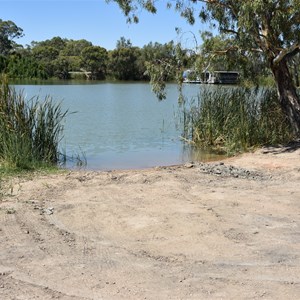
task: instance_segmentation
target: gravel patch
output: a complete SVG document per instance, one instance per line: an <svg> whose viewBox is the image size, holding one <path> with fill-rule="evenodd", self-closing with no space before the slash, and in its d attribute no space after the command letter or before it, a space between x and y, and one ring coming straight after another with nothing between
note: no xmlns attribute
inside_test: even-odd
<svg viewBox="0 0 300 300"><path fill-rule="evenodd" d="M247 179L260 180L264 180L271 179L271 176L268 175L258 171L249 170L242 168L236 167L231 165L227 165L226 166L224 162L220 162L216 163L200 163L197 167L199 168L200 172L208 174L215 175L223 177L230 177Z"/></svg>

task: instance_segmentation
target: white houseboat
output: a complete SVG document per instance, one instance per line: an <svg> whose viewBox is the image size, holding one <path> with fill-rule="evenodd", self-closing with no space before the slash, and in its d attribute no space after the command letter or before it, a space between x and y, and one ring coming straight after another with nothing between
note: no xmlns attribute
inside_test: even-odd
<svg viewBox="0 0 300 300"><path fill-rule="evenodd" d="M237 84L239 80L239 72L233 71L215 71L211 72L207 72L209 73L207 77L206 83L211 84Z"/></svg>
<svg viewBox="0 0 300 300"><path fill-rule="evenodd" d="M214 71L210 72L208 71L201 73L201 77L197 76L195 71L191 70L186 70L183 74L183 82L185 83L189 83L220 84L237 84L239 81L239 72L235 71Z"/></svg>

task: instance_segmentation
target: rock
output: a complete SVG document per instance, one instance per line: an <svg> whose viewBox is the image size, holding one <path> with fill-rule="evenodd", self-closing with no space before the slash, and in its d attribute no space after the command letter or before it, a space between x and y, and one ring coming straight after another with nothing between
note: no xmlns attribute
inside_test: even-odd
<svg viewBox="0 0 300 300"><path fill-rule="evenodd" d="M194 164L192 163L187 163L183 166L186 168L193 168L194 166Z"/></svg>
<svg viewBox="0 0 300 300"><path fill-rule="evenodd" d="M47 215L52 215L54 211L54 208L52 207L48 207L50 208L43 209L43 213Z"/></svg>

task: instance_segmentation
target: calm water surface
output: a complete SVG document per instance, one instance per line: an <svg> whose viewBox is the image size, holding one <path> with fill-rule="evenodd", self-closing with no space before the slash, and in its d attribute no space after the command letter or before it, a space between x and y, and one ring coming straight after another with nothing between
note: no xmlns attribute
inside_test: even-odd
<svg viewBox="0 0 300 300"><path fill-rule="evenodd" d="M85 156L88 169L109 169L142 168L163 165L170 165L182 163L196 159L204 160L212 156L204 153L196 152L180 140L181 132L178 115L180 108L177 101L178 95L176 84L168 84L168 96L166 100L159 102L153 93L148 83L95 83L93 84L63 84L41 85L16 85L15 87L24 91L28 98L37 95L41 96L50 95L57 101L62 101L63 109L76 113L68 115L65 124L64 137L61 143L61 148L70 156L78 154ZM199 85L187 85L184 92L188 97L197 96ZM67 167L73 167L70 162Z"/></svg>

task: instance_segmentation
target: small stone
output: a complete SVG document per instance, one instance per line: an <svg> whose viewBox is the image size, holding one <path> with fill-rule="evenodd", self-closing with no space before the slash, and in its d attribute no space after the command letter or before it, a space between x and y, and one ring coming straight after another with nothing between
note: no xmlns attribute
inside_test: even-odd
<svg viewBox="0 0 300 300"><path fill-rule="evenodd" d="M186 168L193 168L194 166L194 164L192 163L187 163L183 166Z"/></svg>
<svg viewBox="0 0 300 300"><path fill-rule="evenodd" d="M43 211L44 214L51 215L53 214L54 208L52 207L45 209Z"/></svg>

